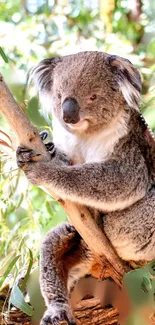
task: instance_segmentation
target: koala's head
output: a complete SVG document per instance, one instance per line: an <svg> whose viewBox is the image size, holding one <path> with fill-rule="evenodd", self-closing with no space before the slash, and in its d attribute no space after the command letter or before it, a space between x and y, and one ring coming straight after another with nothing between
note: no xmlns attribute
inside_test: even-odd
<svg viewBox="0 0 155 325"><path fill-rule="evenodd" d="M47 59L40 62L32 71L31 76L38 88L41 102L43 106L48 112L53 114L66 129L72 132L91 132L99 129L108 127L117 117L124 110L128 111L135 110L139 110L141 87L141 81L140 74L130 61L117 56L95 51L82 52L72 55Z"/></svg>

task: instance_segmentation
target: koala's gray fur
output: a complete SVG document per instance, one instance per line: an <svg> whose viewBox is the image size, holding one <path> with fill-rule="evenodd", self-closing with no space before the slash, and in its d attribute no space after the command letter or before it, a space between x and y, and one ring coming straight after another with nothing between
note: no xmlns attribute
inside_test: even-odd
<svg viewBox="0 0 155 325"><path fill-rule="evenodd" d="M155 145L145 124L141 117L139 109L141 93L141 79L138 71L128 60L100 52L84 52L55 59L45 59L38 64L32 72L32 77L39 91L40 100L45 110L53 115L53 140L55 147L55 155L58 159L51 158L50 162L27 162L21 150L18 151L18 162L19 166L25 162L24 171L32 183L38 186L45 184L51 188L63 199L68 199L87 206L101 219L106 233L119 255L125 260L136 260L144 259L149 261L155 257L154 245L155 241L155 190L154 186L155 180ZM64 224L48 233L43 242L41 252L41 289L48 307L41 324L57 324L61 319L65 320L70 324L75 324L70 305L68 292L78 278L90 273L95 258L72 225ZM76 105L77 114L76 115L77 123L66 123L64 116L64 103L71 103Z"/></svg>

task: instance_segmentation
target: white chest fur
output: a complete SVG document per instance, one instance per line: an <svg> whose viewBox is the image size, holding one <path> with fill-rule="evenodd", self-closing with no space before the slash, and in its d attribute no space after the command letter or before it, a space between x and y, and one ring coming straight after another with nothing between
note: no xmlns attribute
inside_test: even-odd
<svg viewBox="0 0 155 325"><path fill-rule="evenodd" d="M115 144L117 143L119 139L127 133L126 120L125 118L122 118L106 130L102 130L98 133L87 136L79 135L71 133L62 127L60 123L54 118L53 125L53 140L57 148L61 150L72 160L73 164L88 163L96 162L105 161L109 159L114 149Z"/></svg>

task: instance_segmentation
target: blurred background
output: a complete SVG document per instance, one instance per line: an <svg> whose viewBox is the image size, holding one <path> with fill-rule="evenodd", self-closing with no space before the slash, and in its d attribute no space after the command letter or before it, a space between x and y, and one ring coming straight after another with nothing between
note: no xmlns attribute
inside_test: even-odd
<svg viewBox="0 0 155 325"><path fill-rule="evenodd" d="M36 63L44 58L74 53L84 50L98 50L122 56L130 60L141 72L143 83L142 103L141 109L146 119L153 131L155 130L155 111L154 107L155 101L155 59L155 1L148 0L51 0L0 0L0 70L16 99L24 109L32 121L40 130L49 129L50 120L43 117L34 88L27 86L28 72ZM38 264L40 243L41 239L49 229L66 219L65 213L52 198L39 189L29 184L24 176L17 168L13 154L9 155L6 151L1 149L0 154L1 177L0 188L1 201L0 206L0 276L0 283L2 287L9 275L13 286L21 271L26 270L27 280L32 268ZM13 137L10 129L6 122L0 116L0 129Z"/></svg>

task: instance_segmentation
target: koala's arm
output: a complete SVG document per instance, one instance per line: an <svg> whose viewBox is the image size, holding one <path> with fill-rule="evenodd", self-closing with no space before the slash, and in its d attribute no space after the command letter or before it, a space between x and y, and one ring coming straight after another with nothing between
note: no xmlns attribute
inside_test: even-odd
<svg viewBox="0 0 155 325"><path fill-rule="evenodd" d="M68 199L78 203L93 207L102 210L108 211L122 209L129 206L143 197L148 189L149 179L147 168L139 150L135 147L129 153L129 147L126 153L124 150L121 158L98 163L88 163L70 166L64 164L60 165L52 160L48 162L29 162L24 165L23 169L32 184L52 189L63 199ZM22 160L20 152L17 156L17 160Z"/></svg>

